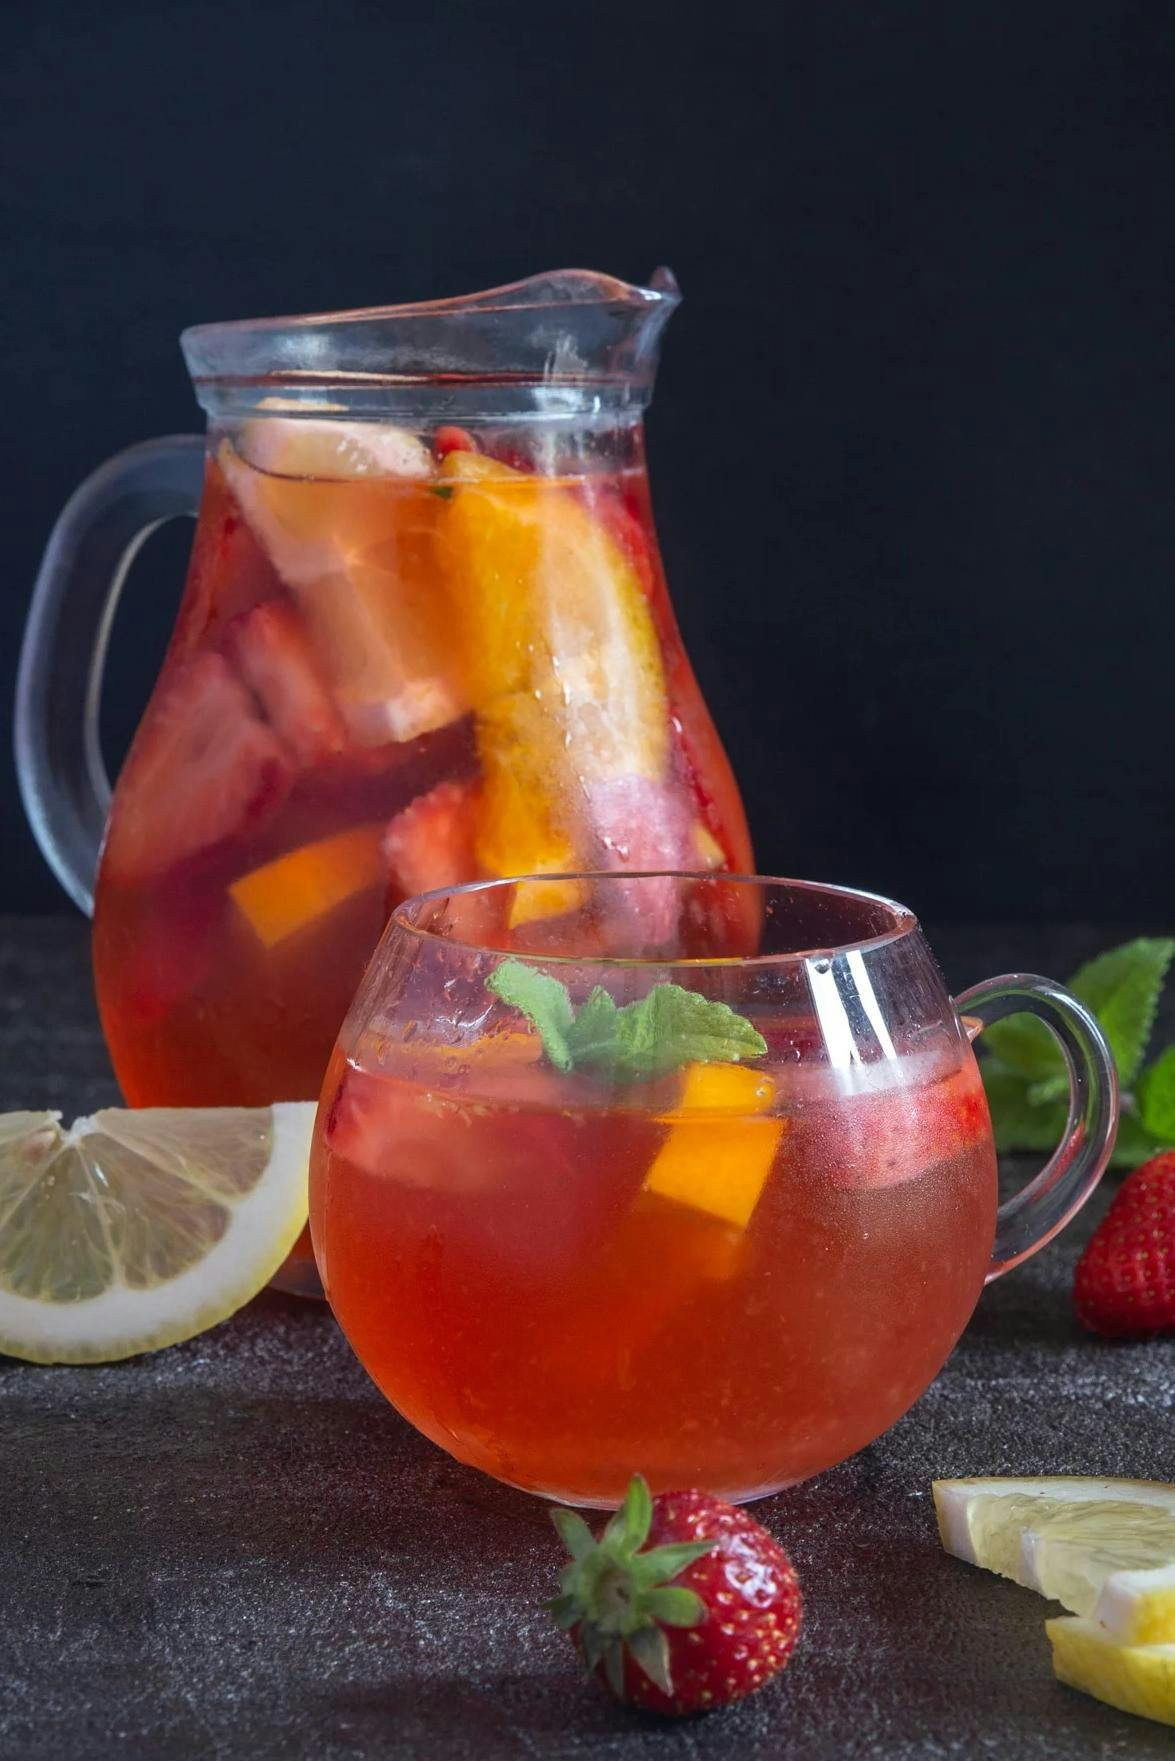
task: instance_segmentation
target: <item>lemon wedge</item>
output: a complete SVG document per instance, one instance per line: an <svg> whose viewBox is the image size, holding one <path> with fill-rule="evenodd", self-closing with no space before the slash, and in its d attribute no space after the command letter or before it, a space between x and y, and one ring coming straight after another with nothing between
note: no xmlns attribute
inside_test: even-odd
<svg viewBox="0 0 1175 1761"><path fill-rule="evenodd" d="M1075 1615L1093 1617L1119 1644L1144 1645L1175 1642L1175 1486L1158 1482L1071 1477L1003 1478L937 1481L933 1489L941 1536L947 1551L1058 1601Z"/></svg>
<svg viewBox="0 0 1175 1761"><path fill-rule="evenodd" d="M1158 1482L1072 1477L940 1480L932 1487L941 1536L946 1551L1060 1602L1075 1618L1057 1618L1046 1623L1057 1678L1119 1708L1168 1723L1175 1723L1175 1485Z"/></svg>
<svg viewBox="0 0 1175 1761"><path fill-rule="evenodd" d="M1175 1643L1135 1646L1118 1644L1096 1621L1069 1617L1046 1621L1046 1629L1052 1648L1054 1672L1059 1680L1121 1710L1165 1724L1175 1725Z"/></svg>
<svg viewBox="0 0 1175 1761"><path fill-rule="evenodd" d="M64 1129L58 1112L0 1114L0 1352L38 1363L83 1363L115 1360L182 1341L226 1319L261 1289L280 1266L307 1220L307 1164L316 1103L298 1102L259 1108L103 1110Z"/></svg>

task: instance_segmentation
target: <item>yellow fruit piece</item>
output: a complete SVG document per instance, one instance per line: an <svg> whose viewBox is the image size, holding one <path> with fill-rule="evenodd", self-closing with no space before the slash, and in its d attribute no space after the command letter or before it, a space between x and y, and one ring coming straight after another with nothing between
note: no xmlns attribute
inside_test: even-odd
<svg viewBox="0 0 1175 1761"><path fill-rule="evenodd" d="M242 877L227 889L264 947L272 948L332 911L353 895L386 883L381 851L384 823L366 823L289 852Z"/></svg>
<svg viewBox="0 0 1175 1761"><path fill-rule="evenodd" d="M1093 1618L1117 1644L1136 1647L1175 1643L1175 1486L1160 1482L1060 1476L1021 1479L999 1478L935 1481L933 1491L943 1544L947 1551L1054 1599L1075 1615Z"/></svg>
<svg viewBox="0 0 1175 1761"><path fill-rule="evenodd" d="M660 1116L670 1130L645 1179L642 1192L669 1199L742 1230L750 1221L772 1168L785 1125L783 1119L754 1117L768 1110L774 1097L774 1081L762 1072L733 1065L690 1064L683 1073L681 1095L674 1112Z"/></svg>
<svg viewBox="0 0 1175 1761"><path fill-rule="evenodd" d="M0 1115L0 1352L38 1363L109 1362L185 1340L228 1317L267 1284L289 1252L306 1222L309 1151L316 1106L311 1101L275 1104L272 1108L107 1109L63 1129L59 1113Z"/></svg>
<svg viewBox="0 0 1175 1761"><path fill-rule="evenodd" d="M1059 1680L1121 1710L1168 1725L1175 1725L1175 1644L1125 1645L1116 1642L1106 1629L1091 1619L1057 1618L1046 1621L1046 1629L1052 1649L1054 1672Z"/></svg>

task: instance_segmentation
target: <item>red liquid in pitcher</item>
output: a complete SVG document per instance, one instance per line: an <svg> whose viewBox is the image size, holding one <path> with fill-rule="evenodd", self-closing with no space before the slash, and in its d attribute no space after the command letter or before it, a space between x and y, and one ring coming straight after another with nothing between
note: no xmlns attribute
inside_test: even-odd
<svg viewBox="0 0 1175 1761"><path fill-rule="evenodd" d="M846 1092L834 1072L786 1061L760 1068L695 1066L653 1084L600 1098L590 1078L562 1075L539 1060L534 1037L509 1035L480 1042L461 1056L363 1042L358 1059L334 1064L324 1091L312 1167L311 1222L329 1299L358 1356L385 1394L422 1432L464 1461L523 1488L589 1503L617 1503L635 1467L658 1489L693 1483L736 1498L816 1474L876 1437L913 1404L941 1366L971 1313L990 1259L996 1210L996 1163L981 1082L970 1053L888 1066L885 1087Z"/></svg>
<svg viewBox="0 0 1175 1761"><path fill-rule="evenodd" d="M116 789L97 887L93 957L102 1022L120 1085L130 1105L256 1104L315 1097L347 1005L393 904L412 893L481 877L583 868L750 868L750 853L738 794L681 647L659 563L643 467L630 459L624 469L549 477L491 458L458 433L428 443L388 426L265 418L214 442L184 601L160 678ZM654 914L643 930L652 942L675 932ZM510 932L524 939L528 902L520 897Z"/></svg>

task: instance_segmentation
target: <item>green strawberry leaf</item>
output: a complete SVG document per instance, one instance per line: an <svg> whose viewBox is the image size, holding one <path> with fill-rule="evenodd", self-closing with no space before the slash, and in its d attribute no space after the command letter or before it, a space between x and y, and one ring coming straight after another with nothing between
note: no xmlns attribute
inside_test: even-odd
<svg viewBox="0 0 1175 1761"><path fill-rule="evenodd" d="M503 1001L524 1013L537 1028L547 1057L558 1070L565 1071L571 1069L572 1059L566 1037L572 1025L574 1013L567 988L557 980L520 961L508 958L496 968L487 981L487 988Z"/></svg>
<svg viewBox="0 0 1175 1761"><path fill-rule="evenodd" d="M1136 1084L1135 1095L1139 1118L1143 1126L1157 1138L1167 1143L1175 1142L1175 1046L1169 1046L1141 1074Z"/></svg>

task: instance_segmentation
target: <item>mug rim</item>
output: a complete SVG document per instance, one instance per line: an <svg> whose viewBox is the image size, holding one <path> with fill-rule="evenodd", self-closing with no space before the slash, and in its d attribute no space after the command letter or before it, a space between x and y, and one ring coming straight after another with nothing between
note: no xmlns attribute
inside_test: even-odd
<svg viewBox="0 0 1175 1761"><path fill-rule="evenodd" d="M524 951L520 956L539 965L708 968L731 967L779 967L815 959L871 953L919 932L921 925L914 911L886 895L844 885L775 875L662 869L581 871L510 876L433 889L404 900L394 908L388 922L420 940L491 957L519 954L518 950L453 935L442 934L412 921L407 913L441 900L523 884L580 882L609 883L669 879L686 882L722 882L745 886L786 889L880 906L892 919L887 928L869 937L766 954L698 956L654 954L617 955L599 954L564 954L544 948Z"/></svg>

